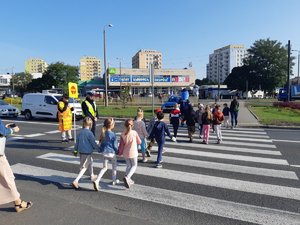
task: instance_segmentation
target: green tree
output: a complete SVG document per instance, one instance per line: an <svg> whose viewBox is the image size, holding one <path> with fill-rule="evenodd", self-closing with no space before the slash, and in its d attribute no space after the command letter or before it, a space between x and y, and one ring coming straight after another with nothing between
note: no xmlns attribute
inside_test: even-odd
<svg viewBox="0 0 300 225"><path fill-rule="evenodd" d="M209 82L208 78L203 78L202 80L198 79L195 80L195 84L199 86L204 85L214 85L218 83L210 81Z"/></svg>
<svg viewBox="0 0 300 225"><path fill-rule="evenodd" d="M43 75L41 78L33 79L31 83L29 83L27 87L27 91L34 92L42 92L42 90L44 90L51 89L55 82L53 77L50 75Z"/></svg>
<svg viewBox="0 0 300 225"><path fill-rule="evenodd" d="M32 80L32 75L28 73L20 72L22 73L17 73L13 75L11 81L11 85L13 86L14 90L21 93L22 94L27 90L27 86Z"/></svg>
<svg viewBox="0 0 300 225"><path fill-rule="evenodd" d="M287 66L288 54L287 47L282 45L281 43L275 40L270 40L269 38L265 40L262 39L255 41L253 45L248 50L248 56L244 60L244 64L250 68L251 78L255 82L260 84L262 90L266 91L271 92L277 87L285 85L287 80ZM294 57L291 57L291 66L290 68L292 73L293 61Z"/></svg>

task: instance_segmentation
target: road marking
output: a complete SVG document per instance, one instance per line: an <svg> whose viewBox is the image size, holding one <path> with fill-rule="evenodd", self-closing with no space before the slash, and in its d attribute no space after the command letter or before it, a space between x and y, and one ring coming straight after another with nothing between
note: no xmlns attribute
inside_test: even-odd
<svg viewBox="0 0 300 225"><path fill-rule="evenodd" d="M58 126L58 122L54 123L48 122L50 123L48 123L37 121L36 122L34 121L30 122L32 121L17 121L18 124L22 123L29 124L45 125ZM2 120L6 122L11 122L11 120Z"/></svg>
<svg viewBox="0 0 300 225"><path fill-rule="evenodd" d="M240 142L228 141L222 141L220 145L205 145L201 143L201 141L196 140L195 139L193 143L183 142L175 142L167 141L166 144L171 145L181 146L186 147L186 146L193 147L202 148L206 148L218 150L221 150L227 147L228 148L235 149L234 147L224 146L224 144L227 145L237 145L242 147L246 146L253 147L260 147L276 149L276 146L272 144L253 143ZM182 141L186 141L189 139L179 138L177 140ZM211 142L210 140L209 142Z"/></svg>
<svg viewBox="0 0 300 225"><path fill-rule="evenodd" d="M282 159L264 158L262 157L246 156L234 154L228 154L220 153L208 152L196 150L188 150L176 148L171 148L167 147L167 152L169 153L173 153L186 155L190 155L204 157L216 158L241 161L246 161L260 163L272 164L283 165L289 165L289 164L286 160ZM157 145L152 148L157 151ZM277 154L281 154L280 152Z"/></svg>
<svg viewBox="0 0 300 225"><path fill-rule="evenodd" d="M107 183L101 182L101 192L103 192L140 200L166 205L174 207L198 212L247 222L272 225L289 224L297 224L300 220L300 214L280 210L257 206L249 205L242 203L238 203L201 196L152 187L135 184L131 189L127 190L121 185L113 186L107 185ZM65 185L69 185L73 181L77 174L65 172L49 169L21 164L16 164L11 167L15 173ZM91 183L81 182L80 186L89 190L93 190ZM104 182L108 182L108 180L103 179Z"/></svg>
<svg viewBox="0 0 300 225"><path fill-rule="evenodd" d="M225 134L222 130L222 136L225 137L223 136L228 137L226 136L231 137L248 137L252 138L265 139L270 139L270 137L266 135L256 135L244 134L226 133ZM179 132L177 134L181 136L187 137L185 136L187 136L187 132L183 133ZM196 130L195 134L193 134L199 136L199 130ZM214 134L209 134L212 135L216 135Z"/></svg>
<svg viewBox="0 0 300 225"><path fill-rule="evenodd" d="M18 136L16 137L8 137L7 140L8 141L21 140L25 138L22 136Z"/></svg>
<svg viewBox="0 0 300 225"><path fill-rule="evenodd" d="M300 168L300 165L289 165L292 167L296 167Z"/></svg>
<svg viewBox="0 0 300 225"><path fill-rule="evenodd" d="M282 142L295 143L300 143L300 141L292 140L286 140L276 139L272 139L272 141L278 142Z"/></svg>
<svg viewBox="0 0 300 225"><path fill-rule="evenodd" d="M47 134L40 133L36 133L34 134L24 135L24 137L29 137L30 138L34 137L43 136Z"/></svg>
<svg viewBox="0 0 300 225"><path fill-rule="evenodd" d="M250 181L244 181L235 179L219 177L199 174L177 171L165 169L159 170L159 172L153 168L143 167L138 167L135 173L148 176L173 180L177 180L180 179L180 181L185 182L228 189L245 192L272 196L286 198L291 199L300 200L300 189L298 188L289 187L270 184L259 183ZM79 159L72 156L52 153L49 153L44 155L38 156L37 158L58 162L69 163L79 165ZM125 164L119 164L117 171L124 171L126 166ZM95 162L94 166L99 166L102 164L96 164Z"/></svg>
<svg viewBox="0 0 300 225"><path fill-rule="evenodd" d="M47 134L51 134L60 133L62 131L56 130L52 130L54 131L43 132Z"/></svg>

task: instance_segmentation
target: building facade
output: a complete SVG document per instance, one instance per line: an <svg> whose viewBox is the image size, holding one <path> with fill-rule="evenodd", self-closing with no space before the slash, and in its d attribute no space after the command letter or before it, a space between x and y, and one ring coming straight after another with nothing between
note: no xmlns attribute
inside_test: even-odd
<svg viewBox="0 0 300 225"><path fill-rule="evenodd" d="M11 84L12 75L10 74L0 74L0 97L1 97L6 94L9 93L11 93L13 88L14 84Z"/></svg>
<svg viewBox="0 0 300 225"><path fill-rule="evenodd" d="M84 81L94 79L92 78L96 78L101 77L102 69L101 64L101 60L95 57L85 56L87 57L81 57L80 60L80 66L79 70L80 74L80 80Z"/></svg>
<svg viewBox="0 0 300 225"><path fill-rule="evenodd" d="M48 65L44 60L36 58L29 58L25 63L25 72L28 73L32 74L35 73L44 73L48 66Z"/></svg>
<svg viewBox="0 0 300 225"><path fill-rule="evenodd" d="M154 88L154 94L160 93L171 94L176 94L181 91L182 88L193 87L195 83L196 75L194 70L188 69L154 69L154 80L153 84ZM119 88L123 86L129 86L132 94L135 95L141 95L146 93L148 94L152 93L152 80L149 73L149 69L133 69L121 68L121 75L119 69L115 67L115 74L108 74L109 86L110 89L116 88L115 89Z"/></svg>
<svg viewBox="0 0 300 225"><path fill-rule="evenodd" d="M207 76L208 80L214 82L219 83L217 82L223 83L234 67L239 67L243 65L243 60L247 54L247 50L245 49L244 45L229 45L222 48L215 50L214 53L209 55L209 62L207 65Z"/></svg>
<svg viewBox="0 0 300 225"><path fill-rule="evenodd" d="M141 69L145 69L149 68L149 64L152 63L154 63L156 69L161 69L162 67L162 53L155 50L150 50L140 49L132 58L132 68Z"/></svg>

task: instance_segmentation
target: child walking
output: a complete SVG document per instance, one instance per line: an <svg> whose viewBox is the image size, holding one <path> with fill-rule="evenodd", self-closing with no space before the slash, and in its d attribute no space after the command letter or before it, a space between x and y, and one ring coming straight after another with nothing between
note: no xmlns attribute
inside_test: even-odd
<svg viewBox="0 0 300 225"><path fill-rule="evenodd" d="M181 112L179 108L179 104L176 103L175 105L175 109L171 111L170 116L169 114L170 120L171 125L172 123L174 133L174 137L177 138L177 134L180 121L181 116Z"/></svg>
<svg viewBox="0 0 300 225"><path fill-rule="evenodd" d="M93 161L92 154L93 150L98 150L98 146L96 143L95 138L91 130L90 130L92 126L93 122L91 118L87 117L83 119L83 127L79 134L77 135L76 142L74 149L74 154L76 157L79 151L80 157L80 171L76 179L72 182L71 186L76 189L79 189L79 181L86 171L87 170L89 170L91 179L93 182L96 178L96 177L93 172L93 167L92 165Z"/></svg>
<svg viewBox="0 0 300 225"><path fill-rule="evenodd" d="M165 141L165 134L171 138L173 140L171 141L176 141L176 138L172 137L169 131L168 127L166 123L162 121L164 117L164 115L162 112L158 112L160 113L157 113L157 117L158 121L156 122L152 131L149 137L151 138L155 138L156 141L158 145L158 153L156 163L156 168L162 168L162 154Z"/></svg>
<svg viewBox="0 0 300 225"><path fill-rule="evenodd" d="M204 105L199 103L198 106L198 110L196 112L196 119L198 123L199 127L199 135L200 139L202 138L203 128L202 119L202 115L204 112Z"/></svg>
<svg viewBox="0 0 300 225"><path fill-rule="evenodd" d="M141 140L141 144L139 145L141 150L142 156L142 162L144 162L144 163L148 161L146 157L146 147L147 149L146 139L148 135L145 124L143 120L144 116L144 114L143 110L139 110L137 113L136 119L134 121L134 128L137 133L138 133L139 137Z"/></svg>
<svg viewBox="0 0 300 225"><path fill-rule="evenodd" d="M147 130L148 134L152 134L151 133L157 120L157 113L162 112L162 110L160 109L156 109L155 112L155 116L153 116L149 123L147 127ZM155 143L155 139L153 137L152 139L148 138L150 141L147 147L146 153L147 157L150 157L151 155L151 150L152 148Z"/></svg>
<svg viewBox="0 0 300 225"><path fill-rule="evenodd" d="M223 105L224 109L223 107L224 122L224 127L228 128L229 126L229 118L230 108L229 108L227 103L224 103Z"/></svg>
<svg viewBox="0 0 300 225"><path fill-rule="evenodd" d="M125 130L121 135L119 149L119 155L123 155L124 159L125 157L127 167L126 168L126 174L124 178L123 177L124 184L126 188L130 188L130 186L134 184L134 182L131 178L135 171L137 167L138 149L138 144L141 144L141 140L137 132L133 130L134 123L132 119L127 119L125 122Z"/></svg>
<svg viewBox="0 0 300 225"><path fill-rule="evenodd" d="M224 116L221 110L220 109L220 105L216 105L214 114L213 115L213 124L214 124L217 137L217 144L220 144L222 140L221 126L223 119L224 121Z"/></svg>
<svg viewBox="0 0 300 225"><path fill-rule="evenodd" d="M112 186L120 182L118 181L116 176L117 174L117 160L116 156L118 149L118 144L116 135L112 130L114 129L115 123L114 119L112 118L108 118L104 120L104 124L101 133L99 140L100 147L99 151L102 153L103 157L103 167L100 172L97 178L93 183L95 191L99 191L100 187L99 184L101 179L107 170L108 168L108 162L111 161L112 165Z"/></svg>
<svg viewBox="0 0 300 225"><path fill-rule="evenodd" d="M212 115L211 111L210 106L207 105L205 108L205 110L203 114L202 115L203 132L203 142L204 144L208 144L209 136L210 125L212 120Z"/></svg>

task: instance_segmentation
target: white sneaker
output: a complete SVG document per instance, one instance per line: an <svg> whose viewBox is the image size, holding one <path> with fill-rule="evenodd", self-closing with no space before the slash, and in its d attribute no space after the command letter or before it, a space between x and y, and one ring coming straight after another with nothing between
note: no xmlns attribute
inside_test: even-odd
<svg viewBox="0 0 300 225"><path fill-rule="evenodd" d="M144 163L146 163L148 160L149 159L145 158L141 161Z"/></svg>
<svg viewBox="0 0 300 225"><path fill-rule="evenodd" d="M112 184L113 186L120 183L119 179L115 179L117 180L112 181Z"/></svg>

